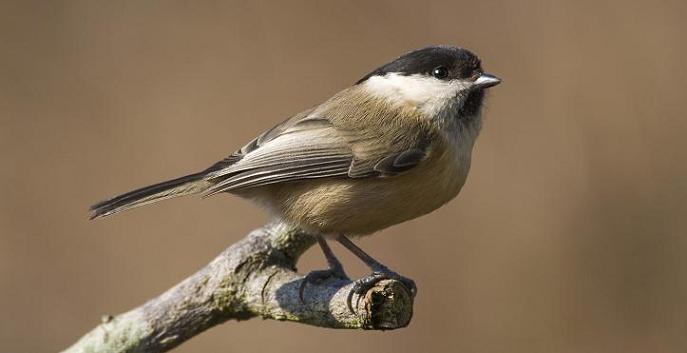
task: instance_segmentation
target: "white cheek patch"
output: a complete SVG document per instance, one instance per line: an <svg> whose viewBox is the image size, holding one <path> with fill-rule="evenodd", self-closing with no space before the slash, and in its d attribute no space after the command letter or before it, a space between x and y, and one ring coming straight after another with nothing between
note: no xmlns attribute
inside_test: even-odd
<svg viewBox="0 0 687 353"><path fill-rule="evenodd" d="M395 73L390 73L383 76L372 76L363 83L365 88L371 94L388 100L393 103L406 105L407 104L415 105L421 111L431 116L435 115L452 106L456 105L462 96L461 92L465 91L470 88L472 82L461 81L457 80L445 81L422 75L403 75Z"/></svg>

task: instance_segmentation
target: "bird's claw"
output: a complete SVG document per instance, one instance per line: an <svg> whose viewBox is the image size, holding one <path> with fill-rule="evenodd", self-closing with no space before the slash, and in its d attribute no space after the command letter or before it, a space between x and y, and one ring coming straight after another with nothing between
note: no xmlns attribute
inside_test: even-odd
<svg viewBox="0 0 687 353"><path fill-rule="evenodd" d="M392 279L401 282L409 291L414 298L417 292L417 288L414 281L385 268L385 269L374 271L369 275L355 281L353 288L348 292L347 303L348 308L352 313L356 313L353 308L352 298L354 293L358 295L358 300L364 294L372 288L379 282L386 279ZM356 305L357 307L357 300Z"/></svg>

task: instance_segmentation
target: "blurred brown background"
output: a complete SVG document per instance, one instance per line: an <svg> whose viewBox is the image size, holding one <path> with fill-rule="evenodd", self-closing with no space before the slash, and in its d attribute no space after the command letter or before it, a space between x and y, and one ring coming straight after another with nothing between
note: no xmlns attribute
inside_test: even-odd
<svg viewBox="0 0 687 353"><path fill-rule="evenodd" d="M486 69L502 77L505 83L491 91L483 134L477 144L471 174L462 195L439 211L362 240L360 245L398 271L415 279L419 286L415 317L408 328L392 332L337 331L258 319L221 325L181 346L176 352L687 352L687 117L685 113L687 4L683 1L488 1L268 2L4 1L0 4L0 253L0 353L49 352L65 348L98 323L102 314L123 312L155 296L207 263L221 250L267 220L263 211L238 198L185 199L128 212L98 222L87 222L87 207L96 201L130 189L204 168L288 115L319 102L406 50L440 43L464 45L481 55ZM324 266L322 255L313 248L302 261L302 271ZM338 246L334 248L357 276L366 270Z"/></svg>

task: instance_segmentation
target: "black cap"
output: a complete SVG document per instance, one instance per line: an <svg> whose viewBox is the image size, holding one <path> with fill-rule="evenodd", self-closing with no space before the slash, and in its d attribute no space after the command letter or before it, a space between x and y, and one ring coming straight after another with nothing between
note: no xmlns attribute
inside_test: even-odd
<svg viewBox="0 0 687 353"><path fill-rule="evenodd" d="M464 48L449 46L434 46L416 50L403 55L395 60L380 67L360 79L356 84L360 84L373 76L381 76L391 73L395 73L403 75L423 74L428 75L432 75L435 70L440 69L443 73L439 78L447 80L456 79L461 79L479 76L482 72L481 64L479 59L475 54Z"/></svg>

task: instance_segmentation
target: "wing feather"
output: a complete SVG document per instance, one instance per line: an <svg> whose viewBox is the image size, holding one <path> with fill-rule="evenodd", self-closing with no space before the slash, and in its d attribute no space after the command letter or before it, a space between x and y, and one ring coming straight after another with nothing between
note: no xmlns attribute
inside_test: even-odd
<svg viewBox="0 0 687 353"><path fill-rule="evenodd" d="M216 182L214 186L206 190L205 194L210 195L221 192L245 188L312 178L346 176L353 157L351 149L345 139L329 122L323 119L309 119L295 124L270 140L248 153L232 165L207 174L205 179Z"/></svg>
<svg viewBox="0 0 687 353"><path fill-rule="evenodd" d="M412 146L399 146L394 143L389 143L389 139L370 137L334 126L327 118L309 116L310 110L294 117L264 133L230 156L208 168L203 179L210 182L214 185L204 192L205 197L218 193L279 183L291 182L305 179L341 177L356 178L382 176L391 176L407 171L422 161L426 157L428 144L426 139L416 139L417 143Z"/></svg>

